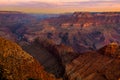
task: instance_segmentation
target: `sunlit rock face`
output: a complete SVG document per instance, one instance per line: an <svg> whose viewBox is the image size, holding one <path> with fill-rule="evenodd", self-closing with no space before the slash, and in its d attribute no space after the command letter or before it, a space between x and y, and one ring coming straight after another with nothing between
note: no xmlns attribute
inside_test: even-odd
<svg viewBox="0 0 120 80"><path fill-rule="evenodd" d="M81 55L79 55L79 57L73 60L71 63L66 65L66 72L68 76L69 80L75 80L75 79L79 80L83 79L81 80L97 80L95 79L100 80L119 80L120 78L120 71L119 73L120 67L119 69L120 64L120 60L119 56L120 52L120 48L119 48L120 46L116 43L112 43L104 47L96 52L87 52Z"/></svg>
<svg viewBox="0 0 120 80"><path fill-rule="evenodd" d="M42 68L42 64L41 66L37 60L36 60L30 55L21 49L22 48L17 45L17 44L2 38L0 38L0 79L3 80L23 80L36 79L40 80L38 79L49 80L56 80L52 74L47 74L49 73L45 72L43 66Z"/></svg>
<svg viewBox="0 0 120 80"><path fill-rule="evenodd" d="M112 42L112 43L104 47L99 50L100 52L106 55L108 55L112 57L115 57L120 58L120 47L118 43L114 42Z"/></svg>

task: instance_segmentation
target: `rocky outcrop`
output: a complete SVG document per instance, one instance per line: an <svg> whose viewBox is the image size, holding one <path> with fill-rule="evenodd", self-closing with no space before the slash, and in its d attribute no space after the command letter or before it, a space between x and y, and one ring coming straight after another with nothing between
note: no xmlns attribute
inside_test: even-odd
<svg viewBox="0 0 120 80"><path fill-rule="evenodd" d="M71 80L119 80L120 78L120 73L119 69L120 71L119 65L120 67L120 59L118 58L119 54L118 56L119 52L120 54L119 50L120 50L119 46L115 43L111 43L110 45L104 47L97 52L88 52L81 55L77 58L72 61L71 63L66 65L66 72L68 76L68 79ZM118 57L112 57L107 55L114 55Z"/></svg>
<svg viewBox="0 0 120 80"><path fill-rule="evenodd" d="M49 74L43 70L45 69L40 65L38 61L36 60L30 55L21 49L17 44L10 41L6 40L2 38L0 38L0 79L3 80L32 80L30 79L34 80L33 79L37 80L35 79L40 80L38 79L42 80L40 79L45 80L56 80L52 74Z"/></svg>
<svg viewBox="0 0 120 80"><path fill-rule="evenodd" d="M120 47L119 44L115 42L112 42L112 43L104 47L99 50L102 54L111 56L112 57L120 57L120 49L119 51Z"/></svg>

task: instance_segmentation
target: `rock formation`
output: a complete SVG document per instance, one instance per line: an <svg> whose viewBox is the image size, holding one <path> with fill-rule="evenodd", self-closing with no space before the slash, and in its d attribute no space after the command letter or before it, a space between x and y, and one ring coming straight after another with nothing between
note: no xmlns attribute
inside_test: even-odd
<svg viewBox="0 0 120 80"><path fill-rule="evenodd" d="M56 44L57 43L64 44L68 46L73 47L74 50L81 53L81 52L85 52L87 51L100 49L102 47L114 41L120 43L120 27L119 29L120 22L119 17L120 19L120 13L118 12L109 12L99 13L81 12L76 12L72 14L66 15L61 15L58 17L46 18L41 20L37 19L37 16L39 17L39 15L37 15L35 17L29 14L22 13L18 12L0 12L0 34L1 32L0 36L13 40L19 43L19 42L23 41L32 42L38 37L46 38L54 40Z"/></svg>
<svg viewBox="0 0 120 80"><path fill-rule="evenodd" d="M119 80L120 78L120 59L118 54L120 54L119 50L120 50L119 46L115 43L111 43L110 45L106 46L99 50L97 51L99 52L88 52L84 53L81 55L79 55L79 57L75 59L69 64L66 65L66 72L68 76L69 80ZM112 56L112 57L110 56L111 54ZM113 57L114 56L116 57Z"/></svg>
<svg viewBox="0 0 120 80"><path fill-rule="evenodd" d="M47 74L49 73L45 72L42 66L43 65L40 65L38 61L33 58L33 57L21 49L17 44L2 38L0 38L0 75L1 73L0 78L2 80L32 80L30 79L35 80L33 79L38 80L56 80L52 74Z"/></svg>

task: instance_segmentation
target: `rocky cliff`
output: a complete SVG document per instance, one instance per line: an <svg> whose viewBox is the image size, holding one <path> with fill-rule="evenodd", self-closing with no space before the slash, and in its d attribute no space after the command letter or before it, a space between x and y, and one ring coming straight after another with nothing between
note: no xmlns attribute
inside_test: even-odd
<svg viewBox="0 0 120 80"><path fill-rule="evenodd" d="M66 65L66 72L68 76L69 80L119 80L120 78L120 60L119 56L120 52L119 53L120 49L120 45L119 47L118 44L114 43L111 43L111 44L104 47L96 52L87 52L81 55L77 58L72 61L71 63Z"/></svg>
<svg viewBox="0 0 120 80"><path fill-rule="evenodd" d="M47 74L49 73L45 72L43 66L42 68L42 64L41 66L37 60L36 60L30 55L21 49L17 44L2 38L0 38L0 79L3 80L32 80L30 79L35 80L33 79L38 80L56 80L52 74Z"/></svg>
<svg viewBox="0 0 120 80"><path fill-rule="evenodd" d="M78 54L74 52L74 50L70 47L62 44L58 45L55 44L53 40L45 39L38 39L40 38L36 39L31 45L22 45L23 49L29 53L37 59L44 67L46 71L53 74L58 78L65 78L65 80L67 80L66 77L68 76L65 76L65 64L69 63L70 62L78 56Z"/></svg>

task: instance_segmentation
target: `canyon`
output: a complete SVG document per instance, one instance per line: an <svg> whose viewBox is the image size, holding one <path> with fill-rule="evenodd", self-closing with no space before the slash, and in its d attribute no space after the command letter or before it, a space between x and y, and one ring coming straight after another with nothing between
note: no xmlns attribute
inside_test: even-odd
<svg viewBox="0 0 120 80"><path fill-rule="evenodd" d="M118 12L83 12L76 12L68 14L56 14L52 15L48 14L49 15L28 14L20 12L1 11L0 14L0 37L4 38L0 38L0 42L1 44L0 48L1 56L1 64L0 62L1 67L0 68L4 73L6 69L11 71L7 72L14 73L9 76L7 73L4 74L6 79L8 76L8 79L12 78L17 79L17 74L22 76L21 78L24 79L32 78L34 80L41 78L43 80L97 80L119 80L120 78L120 67L119 69L120 63L120 26L119 28L120 22L120 13ZM12 67L13 65L16 71L11 72ZM14 65L15 62L20 64L18 65ZM21 70L19 74L17 73L19 69ZM30 63L29 62L29 61L31 60L34 62ZM23 76L21 75L28 75L28 77ZM26 63L22 63L22 61L26 61ZM11 67L7 69L7 65ZM4 51L4 47L7 51ZM22 74L22 71L26 72ZM32 58L29 60L28 59L28 58ZM23 65L23 68L20 67ZM10 57L10 62L9 60ZM18 59L20 60L15 60ZM17 67L19 68L18 70ZM38 73L40 74L35 74Z"/></svg>

